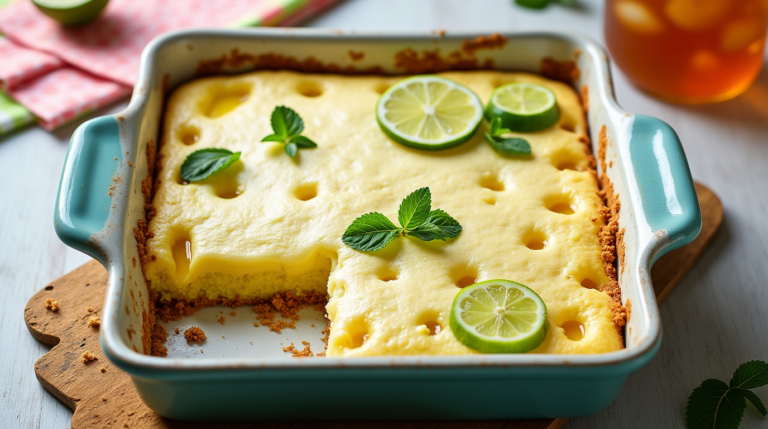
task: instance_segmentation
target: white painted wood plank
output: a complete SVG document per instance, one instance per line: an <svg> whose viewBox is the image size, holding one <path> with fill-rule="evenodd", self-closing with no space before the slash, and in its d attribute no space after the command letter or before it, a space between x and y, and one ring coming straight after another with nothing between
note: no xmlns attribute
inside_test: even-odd
<svg viewBox="0 0 768 429"><path fill-rule="evenodd" d="M652 99L632 88L620 72L614 73L618 102L629 111L656 116L672 124L684 142L694 177L712 187L722 199L726 209L725 226L712 247L663 306L664 343L656 359L629 378L617 400L603 412L567 423L569 428L675 428L684 426L683 413L688 393L704 379L713 377L728 380L738 364L751 359L768 359L768 309L768 289L764 280L768 277L768 190L768 170L764 166L768 160L768 72L763 72L757 84L736 100L712 106L692 107L668 105ZM23 307L29 297L47 282L82 264L88 258L62 244L52 230L52 216L55 193L72 125L51 135L35 127L0 140L0 333L0 426L14 428L68 428L72 412L41 388L34 375L32 363L48 349L27 334L23 319ZM489 32L501 30L553 28L579 32L602 41L602 1L588 0L578 12L555 6L540 12L525 11L512 6L508 0L347 0L310 24L315 27L391 31L428 31L434 29ZM747 409L742 429L765 427L767 420L757 418L755 412ZM757 394L768 402L768 392L762 388Z"/></svg>

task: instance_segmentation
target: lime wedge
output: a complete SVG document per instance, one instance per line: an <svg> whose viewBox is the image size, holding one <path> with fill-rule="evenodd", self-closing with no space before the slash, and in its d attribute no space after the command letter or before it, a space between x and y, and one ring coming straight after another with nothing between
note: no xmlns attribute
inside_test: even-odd
<svg viewBox="0 0 768 429"><path fill-rule="evenodd" d="M529 288L513 281L496 279L478 283L460 290L453 303L450 315L450 326L454 335L461 343L470 348L483 353L525 353L538 347L544 340L548 328L546 306L539 296Z"/></svg>
<svg viewBox="0 0 768 429"><path fill-rule="evenodd" d="M502 128L507 128L512 131L523 132L533 132L548 128L556 123L559 119L559 111L554 93L546 87L536 84L519 82L504 85L496 89L493 93L490 101L485 110L485 115L489 122L498 117L502 120Z"/></svg>
<svg viewBox="0 0 768 429"><path fill-rule="evenodd" d="M403 79L384 92L377 103L376 112L378 122L384 132L392 139L406 146L429 150L441 150L456 146L470 139L483 119L483 108L481 100L472 90L454 81L434 75L424 75Z"/></svg>
<svg viewBox="0 0 768 429"><path fill-rule="evenodd" d="M66 26L75 26L85 24L96 19L105 7L109 0L32 0L36 7L43 13L53 19Z"/></svg>

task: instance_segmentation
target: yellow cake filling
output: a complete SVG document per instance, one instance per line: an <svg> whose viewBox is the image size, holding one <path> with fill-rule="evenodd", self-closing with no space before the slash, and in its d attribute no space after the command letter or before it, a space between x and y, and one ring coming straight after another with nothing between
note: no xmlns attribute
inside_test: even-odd
<svg viewBox="0 0 768 429"><path fill-rule="evenodd" d="M560 123L546 130L524 135L533 148L531 157L503 157L484 142L485 123L468 142L449 150L431 152L407 148L389 139L378 126L374 109L379 96L397 77L317 75L283 71L261 71L237 76L198 79L178 88L168 100L154 204L157 213L148 226L155 236L147 241L147 278L162 300L227 297L266 298L286 289L298 294L314 289L330 295L327 311L332 321L327 356L440 355L475 353L454 339L448 323L451 304L460 287L488 279L508 279L527 285L540 295L547 307L549 323L547 338L533 353L602 353L622 348L622 339L614 323L610 297L596 288L609 282L604 270L598 233L603 224L596 180L588 171L589 158L579 137L587 129L579 98L569 86L530 74L486 71L442 73L476 92L485 104L496 86L515 81L541 84L554 91L561 113ZM464 227L458 238L445 241L422 242L411 237L399 238L377 253L356 251L341 242L342 233L359 215L376 210L394 220L402 198L422 186L431 188L433 207L445 210ZM305 135L317 143L319 148L300 151L296 158L287 157L281 144L259 142L272 132L269 116L277 104L292 107L305 121ZM202 182L183 184L179 166L191 152L208 147L243 152L239 162Z"/></svg>

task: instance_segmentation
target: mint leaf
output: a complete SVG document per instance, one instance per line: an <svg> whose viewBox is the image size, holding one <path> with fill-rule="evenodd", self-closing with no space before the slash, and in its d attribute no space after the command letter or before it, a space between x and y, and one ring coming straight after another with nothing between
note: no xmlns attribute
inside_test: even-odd
<svg viewBox="0 0 768 429"><path fill-rule="evenodd" d="M489 131L492 137L498 137L502 135L508 133L512 132L507 128L501 128L501 117L496 117L491 121L490 125L490 129Z"/></svg>
<svg viewBox="0 0 768 429"><path fill-rule="evenodd" d="M290 137L300 134L304 128L304 123L300 116L291 108L284 106L277 106L271 114L271 125L274 133L281 136L285 137L285 140Z"/></svg>
<svg viewBox="0 0 768 429"><path fill-rule="evenodd" d="M734 390L740 394L754 406L761 415L765 417L767 413L766 407L765 406L756 394L749 390L739 388Z"/></svg>
<svg viewBox="0 0 768 429"><path fill-rule="evenodd" d="M746 405L745 398L722 381L714 379L708 379L692 392L688 400L686 411L686 420L688 429L736 429L739 425Z"/></svg>
<svg viewBox="0 0 768 429"><path fill-rule="evenodd" d="M492 148L498 152L505 155L531 154L531 146L525 139L519 138L494 137L489 133L485 133L486 139Z"/></svg>
<svg viewBox="0 0 768 429"><path fill-rule="evenodd" d="M737 387L745 389L751 389L763 386L768 384L768 363L760 361L749 361L739 366L735 372L730 382L730 387Z"/></svg>
<svg viewBox="0 0 768 429"><path fill-rule="evenodd" d="M298 148L313 148L317 147L317 144L310 139L304 136L294 136L290 138L290 143L292 143L296 144Z"/></svg>
<svg viewBox="0 0 768 429"><path fill-rule="evenodd" d="M316 148L317 144L309 138L300 135L304 128L304 123L300 116L291 108L284 106L276 106L271 115L271 124L274 133L263 138L260 142L277 142L285 144L284 151L291 157L295 157L297 153L298 149L311 148Z"/></svg>
<svg viewBox="0 0 768 429"><path fill-rule="evenodd" d="M297 145L294 143L289 143L284 146L284 151L291 157L295 157L296 154L298 149Z"/></svg>
<svg viewBox="0 0 768 429"><path fill-rule="evenodd" d="M409 231L425 222L430 213L431 201L431 193L428 187L424 187L413 192L402 201L398 213L398 219L404 231Z"/></svg>
<svg viewBox="0 0 768 429"><path fill-rule="evenodd" d="M550 4L551 0L514 0L519 5L531 9L544 9Z"/></svg>
<svg viewBox="0 0 768 429"><path fill-rule="evenodd" d="M226 168L239 159L241 152L234 153L226 149L210 148L195 151L187 156L181 167L181 179L188 182L195 182L203 180L212 175Z"/></svg>
<svg viewBox="0 0 768 429"><path fill-rule="evenodd" d="M342 241L349 246L356 250L365 251L374 251L382 249L402 231L384 215L377 212L370 212L359 217L347 228L342 237Z"/></svg>
<svg viewBox="0 0 768 429"><path fill-rule="evenodd" d="M453 218L444 211L440 209L432 210L424 223L413 230L407 232L407 234L415 237L423 241L444 240L457 237L460 233L462 229L461 225Z"/></svg>
<svg viewBox="0 0 768 429"><path fill-rule="evenodd" d="M276 134L272 134L265 137L260 141L263 142L285 142L286 138L280 135Z"/></svg>

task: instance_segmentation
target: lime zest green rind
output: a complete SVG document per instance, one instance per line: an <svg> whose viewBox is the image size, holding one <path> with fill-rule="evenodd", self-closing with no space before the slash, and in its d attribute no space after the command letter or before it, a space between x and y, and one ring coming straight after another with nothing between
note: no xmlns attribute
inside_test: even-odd
<svg viewBox="0 0 768 429"><path fill-rule="evenodd" d="M558 122L560 117L560 113L554 93L544 86L530 83L513 82L499 87L493 92L489 101L484 111L485 117L490 123L498 117L501 121L501 126L515 132L534 132L543 130L552 126ZM539 91L547 93L551 98L552 102L543 109L536 112L516 112L506 108L497 102L498 97L501 93L522 85L532 87Z"/></svg>
<svg viewBox="0 0 768 429"><path fill-rule="evenodd" d="M469 348L482 353L525 353L535 349L543 342L546 337L548 329L548 323L546 306L539 296L532 289L513 281L501 279L495 279L474 284L463 289L456 295L451 308L449 325L453 334L457 340ZM503 284L520 290L528 297L533 299L540 307L540 317L536 320L538 322L527 336L520 336L507 340L501 340L481 337L479 333L469 328L460 318L459 314L461 310L460 304L475 289L485 288L495 284Z"/></svg>
<svg viewBox="0 0 768 429"><path fill-rule="evenodd" d="M376 114L377 122L384 133L393 140L405 146L417 149L434 151L447 149L455 147L464 143L473 137L482 122L482 102L478 96L469 88L457 82L435 75L416 75L400 80L385 91L378 100L375 108ZM425 79L429 79L437 81L441 81L447 84L459 88L467 95L471 97L475 100L475 104L480 107L480 115L473 119L477 122L463 134L453 139L434 142L419 141L419 137L401 135L397 131L393 130L383 117L384 113L383 104L390 99L391 94L412 82Z"/></svg>

